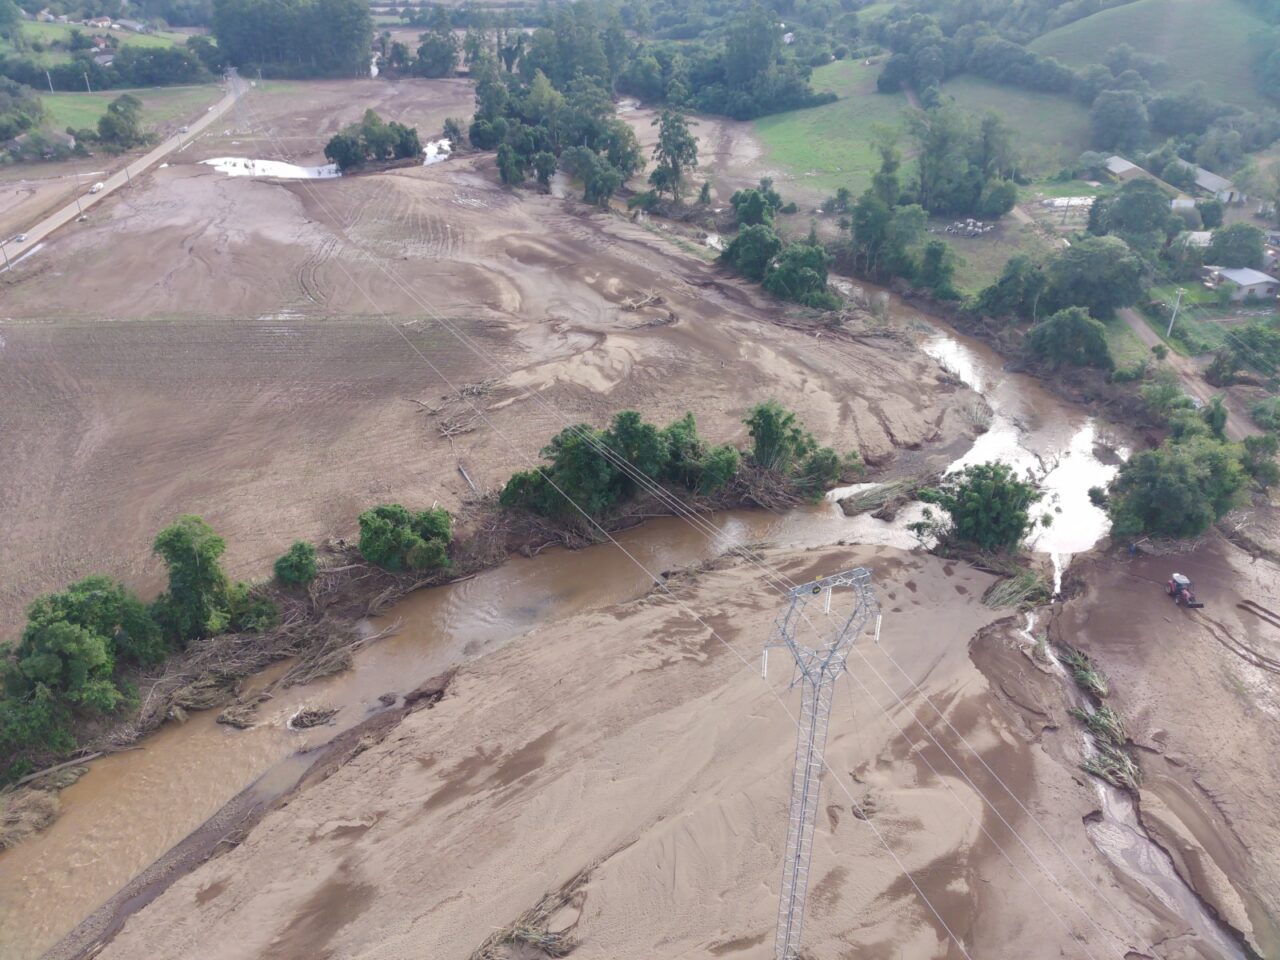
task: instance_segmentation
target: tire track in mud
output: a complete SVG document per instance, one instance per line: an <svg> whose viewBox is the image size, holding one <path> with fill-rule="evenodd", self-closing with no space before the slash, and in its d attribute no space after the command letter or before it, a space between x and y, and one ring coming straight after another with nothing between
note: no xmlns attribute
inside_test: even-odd
<svg viewBox="0 0 1280 960"><path fill-rule="evenodd" d="M338 242L337 237L331 236L322 241L299 267L297 280L303 296L313 304L322 304L329 299L319 280L319 271L331 257Z"/></svg>
<svg viewBox="0 0 1280 960"><path fill-rule="evenodd" d="M1265 655L1235 638L1224 624L1200 612L1197 618L1204 622L1208 631L1221 645L1241 659L1255 667L1280 675L1280 659ZM1239 603L1238 608L1247 609L1243 603Z"/></svg>

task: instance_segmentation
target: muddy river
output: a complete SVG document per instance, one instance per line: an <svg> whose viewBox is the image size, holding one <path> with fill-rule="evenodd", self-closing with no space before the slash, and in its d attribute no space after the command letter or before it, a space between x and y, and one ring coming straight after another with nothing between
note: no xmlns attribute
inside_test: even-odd
<svg viewBox="0 0 1280 960"><path fill-rule="evenodd" d="M213 711L198 715L182 726L167 726L134 749L94 762L88 774L62 794L62 814L49 830L0 856L0 943L7 960L35 960L137 874L257 779L281 791L289 786L290 757L365 719L385 693L402 693L452 665L536 632L541 624L634 598L648 591L661 572L713 557L736 545L765 541L781 546L805 546L854 541L910 548L917 542L906 527L919 513L904 509L892 523L844 515L835 501L839 490L822 503L784 513L729 512L706 519L704 530L676 518L660 519L617 535L618 546L602 545L575 552L548 551L535 559L516 559L469 580L406 598L387 619L400 621L400 631L360 653L352 670L322 682L279 692L259 710L263 723L243 732L215 724ZM1106 517L1088 502L1087 488L1106 482L1115 469L1096 458L1095 423L1052 398L1029 377L1004 372L999 358L981 344L921 323L921 346L979 392L991 407L990 427L957 464L997 459L1036 471L1048 492L1044 506L1054 523L1037 533L1033 548L1053 557L1060 570L1072 553L1089 548L1106 530ZM340 706L335 725L299 732L287 729L288 718L304 703ZM1126 836L1125 869L1137 870L1144 861L1137 834ZM1121 832L1128 824L1123 804L1108 803L1108 827ZM1119 841L1098 831L1096 839L1115 849Z"/></svg>

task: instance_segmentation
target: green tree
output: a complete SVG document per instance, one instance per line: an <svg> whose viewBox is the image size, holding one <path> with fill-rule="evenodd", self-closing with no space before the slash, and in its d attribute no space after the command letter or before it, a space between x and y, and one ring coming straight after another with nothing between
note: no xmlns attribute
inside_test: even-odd
<svg viewBox="0 0 1280 960"><path fill-rule="evenodd" d="M1265 253L1264 238L1263 232L1253 225L1245 223L1236 223L1214 232L1210 245L1205 253L1205 263L1231 268L1249 267L1257 269L1262 267Z"/></svg>
<svg viewBox="0 0 1280 960"><path fill-rule="evenodd" d="M748 11L731 22L728 33L725 54L725 76L730 85L738 87L748 84L769 70L781 49L781 33L772 14L756 2Z"/></svg>
<svg viewBox="0 0 1280 960"><path fill-rule="evenodd" d="M652 153L658 165L650 177L650 183L660 192L670 192L674 200L682 195L686 173L697 166L698 149L696 139L689 129L690 125L685 116L677 111L666 109L652 123L659 128L658 141Z"/></svg>
<svg viewBox="0 0 1280 960"><path fill-rule="evenodd" d="M1082 308L1073 307L1061 310L1035 325L1027 336L1027 346L1032 355L1055 368L1065 365L1084 366L1112 369L1114 364L1106 338L1105 328Z"/></svg>
<svg viewBox="0 0 1280 960"><path fill-rule="evenodd" d="M753 188L736 191L730 198L730 203L733 208L739 226L744 227L763 224L772 226L773 220L773 208L761 192Z"/></svg>
<svg viewBox="0 0 1280 960"><path fill-rule="evenodd" d="M509 144L503 143L498 146L496 159L502 183L509 186L517 186L524 182L524 168L520 157Z"/></svg>
<svg viewBox="0 0 1280 960"><path fill-rule="evenodd" d="M539 184L545 188L549 188L551 179L557 168L557 157L548 151L540 151L533 156L532 161L536 179Z"/></svg>
<svg viewBox="0 0 1280 960"><path fill-rule="evenodd" d="M85 629L95 636L102 637L114 661L126 661L147 665L159 662L168 651L159 629L140 600L122 585L103 575L92 575L69 585L65 590L39 597L28 607L28 629L40 629L57 622L67 622Z"/></svg>
<svg viewBox="0 0 1280 960"><path fill-rule="evenodd" d="M763 280L770 264L782 249L782 242L770 226L759 224L743 228L725 248L720 258L724 262L729 264L739 273L748 278L759 281Z"/></svg>
<svg viewBox="0 0 1280 960"><path fill-rule="evenodd" d="M112 101L108 106L106 112L98 119L97 132L99 141L113 149L122 150L144 143L150 138L142 130L142 102L131 94L123 94Z"/></svg>
<svg viewBox="0 0 1280 960"><path fill-rule="evenodd" d="M603 447L617 469L612 481L615 488L614 499L618 501L629 499L639 491L638 482L634 475L636 472L654 481L663 474L669 458L668 438L654 424L646 422L637 411L622 411L614 417L609 429L601 437Z"/></svg>
<svg viewBox="0 0 1280 960"><path fill-rule="evenodd" d="M1122 465L1109 490L1109 509L1115 533L1123 537L1144 534L1182 538L1200 535L1216 520L1232 508L1246 480L1238 447L1206 437L1196 437L1182 443L1168 443L1157 449L1137 453Z"/></svg>
<svg viewBox="0 0 1280 960"><path fill-rule="evenodd" d="M752 458L756 465L766 470L787 474L817 448L816 441L799 422L795 413L785 409L776 401L770 400L753 407L744 423L748 428L753 443Z"/></svg>
<svg viewBox="0 0 1280 960"><path fill-rule="evenodd" d="M1228 411L1221 396L1215 396L1200 410L1201 418L1209 429L1213 436L1220 440L1225 438L1225 429L1228 418Z"/></svg>
<svg viewBox="0 0 1280 960"><path fill-rule="evenodd" d="M981 315L1005 318L1036 319L1039 301L1047 285L1047 278L1041 264L1024 254L1016 254L1007 261L999 278L979 293L975 307Z"/></svg>
<svg viewBox="0 0 1280 960"><path fill-rule="evenodd" d="M1280 440L1273 433L1246 437L1243 444L1244 453L1243 464L1244 470L1262 490L1266 490L1280 483L1280 467L1277 463L1277 454L1280 449Z"/></svg>
<svg viewBox="0 0 1280 960"><path fill-rule="evenodd" d="M968 465L962 470L946 474L936 487L922 490L919 496L924 502L941 507L948 514L948 522L939 525L929 513L919 530L933 533L944 541L985 551L1012 551L1017 549L1034 524L1030 516L1031 507L1043 497L1032 483L1020 479L1008 465L996 462Z"/></svg>
<svg viewBox="0 0 1280 960"><path fill-rule="evenodd" d="M1092 146L1101 150L1131 151L1144 142L1149 132L1149 119L1142 95L1132 90L1104 90L1095 98L1090 114L1090 129Z"/></svg>
<svg viewBox="0 0 1280 960"><path fill-rule="evenodd" d="M711 185L709 181L704 181L700 189L698 199L698 203L702 205L709 205L711 202Z"/></svg>
<svg viewBox="0 0 1280 960"><path fill-rule="evenodd" d="M944 240L932 239L925 244L917 281L942 299L959 299L959 294L952 283L956 267L956 256L949 245Z"/></svg>
<svg viewBox="0 0 1280 960"><path fill-rule="evenodd" d="M452 535L450 514L441 507L413 513L398 504L385 504L360 513L358 520L360 531L359 550L366 561L391 571L412 570L431 570L449 565L448 548Z"/></svg>
<svg viewBox="0 0 1280 960"><path fill-rule="evenodd" d="M27 689L33 691L44 688L60 699L76 708L97 713L106 713L115 709L124 697L111 680L114 664L107 639L80 626L61 619L50 623L27 627L15 652L17 674Z"/></svg>
<svg viewBox="0 0 1280 960"><path fill-rule="evenodd" d="M273 570L277 579L287 585L305 585L311 583L318 574L319 568L315 548L307 541L295 541L284 554L275 561Z"/></svg>
<svg viewBox="0 0 1280 960"><path fill-rule="evenodd" d="M346 133L340 133L335 135L329 140L324 149L324 156L331 162L336 164L341 171L346 172L362 165L365 159L364 150L359 138Z"/></svg>
<svg viewBox="0 0 1280 960"><path fill-rule="evenodd" d="M1209 230L1214 230L1222 225L1225 212L1225 205L1218 199L1203 199L1196 202L1195 207L1200 214L1203 228Z"/></svg>
<svg viewBox="0 0 1280 960"><path fill-rule="evenodd" d="M794 243L785 247L767 268L763 283L765 288L779 298L791 300L818 309L834 309L840 302L827 288L829 256L820 245Z"/></svg>
<svg viewBox="0 0 1280 960"><path fill-rule="evenodd" d="M157 535L152 550L168 567L168 590L159 597L153 606L153 615L167 635L181 644L220 632L229 624L228 581L218 561L225 550L225 543L200 516L184 515Z"/></svg>
<svg viewBox="0 0 1280 960"><path fill-rule="evenodd" d="M1047 266L1048 283L1047 300L1057 309L1072 306L1083 306L1097 319L1109 319L1116 309L1136 303L1143 293L1143 265L1141 260L1122 239L1112 236L1083 238L1053 256Z"/></svg>

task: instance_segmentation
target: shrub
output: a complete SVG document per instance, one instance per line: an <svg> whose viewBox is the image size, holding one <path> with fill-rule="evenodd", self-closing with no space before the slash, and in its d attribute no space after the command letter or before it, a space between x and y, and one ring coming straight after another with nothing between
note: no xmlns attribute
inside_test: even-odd
<svg viewBox="0 0 1280 960"><path fill-rule="evenodd" d="M449 564L447 550L451 537L451 517L443 507L412 513L399 504L381 505L361 513L358 519L360 531L359 549L365 560L390 571L435 569Z"/></svg>
<svg viewBox="0 0 1280 960"><path fill-rule="evenodd" d="M921 490L919 496L922 501L939 506L948 514L949 522L940 524L927 512L925 522L911 525L919 533L931 533L945 541L986 551L1011 551L1017 548L1034 524L1030 517L1030 508L1043 497L1032 483L1019 479L1008 465L996 462L968 465L962 470L945 475L936 487Z"/></svg>
<svg viewBox="0 0 1280 960"><path fill-rule="evenodd" d="M307 541L295 541L286 552L274 562L274 572L277 579L283 584L296 586L308 584L314 580L319 570L315 548Z"/></svg>

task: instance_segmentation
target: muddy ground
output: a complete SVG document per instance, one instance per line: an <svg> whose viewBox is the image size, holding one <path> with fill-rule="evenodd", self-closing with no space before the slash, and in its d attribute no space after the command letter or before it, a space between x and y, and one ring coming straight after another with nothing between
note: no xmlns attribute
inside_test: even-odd
<svg viewBox="0 0 1280 960"><path fill-rule="evenodd" d="M1247 935L1262 957L1280 956L1280 815L1275 802L1280 764L1280 567L1214 538L1186 554L1158 557L1094 557L1073 570L1083 594L1062 607L1051 628L1055 637L1080 647L1101 663L1113 682L1112 704L1123 716L1138 750L1144 777L1141 806L1143 822L1174 857L1181 873L1222 916ZM1163 587L1174 570L1191 577L1205 608L1190 611L1172 604Z"/></svg>
<svg viewBox="0 0 1280 960"><path fill-rule="evenodd" d="M337 84L272 84L251 94L223 132L200 138L173 162L106 202L91 222L61 234L0 283L0 447L0 518L7 532L0 564L0 629L9 634L32 596L90 572L111 572L146 593L159 587L158 567L147 555L151 537L180 512L201 513L228 539L228 565L237 576L260 576L291 539L351 535L357 512L378 500L454 506L470 492L459 463L483 490L498 486L567 422L602 423L628 406L665 421L692 410L712 440L743 441L742 413L757 400L780 396L826 441L882 461L900 447L953 439L969 430L935 364L908 345L884 339L854 345L780 327L784 307L653 232L613 214L497 185L486 157L319 182L274 182L225 177L196 161L215 156L249 156L317 163L326 138L369 106L430 133L471 108L465 81ZM489 424L446 441L423 408L458 386L497 378L483 403ZM628 297L660 294L664 303L634 312L622 308ZM432 312L444 316L468 344L433 321ZM475 415L463 404L447 414L465 420Z"/></svg>
<svg viewBox="0 0 1280 960"><path fill-rule="evenodd" d="M750 565L738 561L674 584L675 597L660 593L551 626L464 667L434 710L412 715L390 736L266 819L235 850L200 867L127 921L102 958L464 957L585 869L586 888L552 917L552 929L573 928L578 957L662 956L763 958L771 954L794 737L788 665L774 658L767 683L759 675L760 636L779 602ZM998 616L978 602L991 577L923 555L865 547L768 554L767 561L798 581L860 563L871 567L886 614L880 648L862 636L853 676L838 688L813 860L805 943L815 957L961 957L948 929L976 956L1121 956L1171 932L1098 863L1080 825L1096 804L1092 786L1073 767L1077 733L1064 715L1059 680L1034 668L1013 630L984 628ZM955 733L961 735L1027 804L1033 823L966 754ZM960 758L971 782L957 774L914 717ZM955 728L953 733L927 709L912 685L919 684ZM885 852L877 832L921 889L924 898ZM976 788L993 797L998 814L983 809Z"/></svg>

